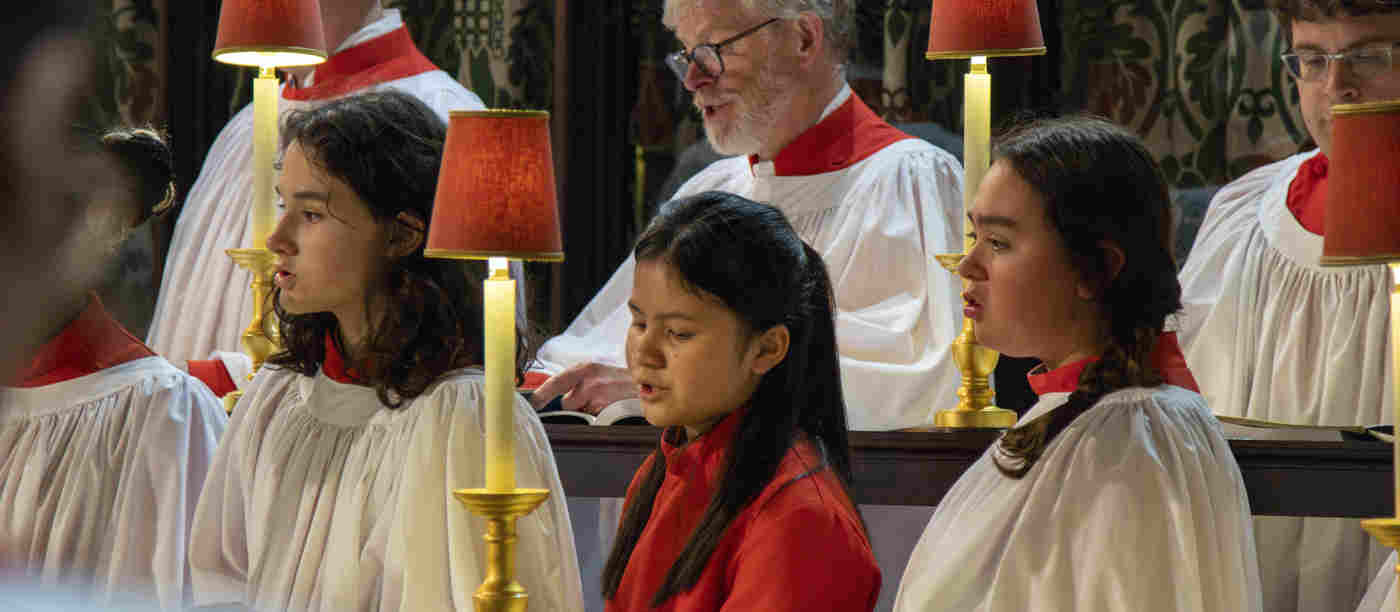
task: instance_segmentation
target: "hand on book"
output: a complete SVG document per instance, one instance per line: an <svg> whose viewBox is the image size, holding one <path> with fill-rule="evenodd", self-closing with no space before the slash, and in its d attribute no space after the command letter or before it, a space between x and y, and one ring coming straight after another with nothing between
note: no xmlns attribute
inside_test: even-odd
<svg viewBox="0 0 1400 612"><path fill-rule="evenodd" d="M570 367L551 377L539 386L531 396L530 401L537 411L554 398L562 395L562 409L595 415L616 401L638 397L637 387L625 368L619 368L597 363L584 363Z"/></svg>

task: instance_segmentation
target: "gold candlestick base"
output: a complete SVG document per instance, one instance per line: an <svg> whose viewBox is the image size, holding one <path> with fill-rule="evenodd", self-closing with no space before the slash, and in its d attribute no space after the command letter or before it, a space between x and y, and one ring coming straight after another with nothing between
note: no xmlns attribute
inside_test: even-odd
<svg viewBox="0 0 1400 612"><path fill-rule="evenodd" d="M488 546L488 560L487 575L474 595L476 612L526 612L528 596L524 587L514 579L515 562L516 520L528 514L545 501L549 494L549 490L517 488L509 491L495 492L484 489L455 489L454 496L474 514L488 519L487 531L484 537Z"/></svg>
<svg viewBox="0 0 1400 612"><path fill-rule="evenodd" d="M1361 527L1384 546L1400 551L1400 518L1376 518L1361 520ZM1396 565L1395 572L1400 576L1400 564Z"/></svg>
<svg viewBox="0 0 1400 612"><path fill-rule="evenodd" d="M264 247L254 249L229 249L225 252L241 267L250 271L252 278L250 288L253 294L254 306L253 319L241 335L241 342L245 351L253 361L253 372L258 371L264 362L281 344L275 325L269 325L275 318L270 311L268 302L271 286L271 277L275 261L275 255Z"/></svg>
<svg viewBox="0 0 1400 612"><path fill-rule="evenodd" d="M973 321L964 317L961 332L951 345L953 357L961 373L961 383L957 393L959 401L955 409L938 411L935 415L933 426L943 428L1009 428L1015 425L1017 418L1015 412L994 406L995 394L988 382L999 358L998 352L978 344ZM944 268L955 273L964 255L960 253L934 256Z"/></svg>

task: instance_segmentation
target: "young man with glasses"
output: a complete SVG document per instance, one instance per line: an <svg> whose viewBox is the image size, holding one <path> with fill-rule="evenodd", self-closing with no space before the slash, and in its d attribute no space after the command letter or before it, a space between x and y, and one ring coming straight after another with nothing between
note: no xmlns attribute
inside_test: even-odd
<svg viewBox="0 0 1400 612"><path fill-rule="evenodd" d="M1332 106L1400 98L1400 49L1400 0L1276 0L1275 8L1292 43L1280 60L1298 88L1305 125L1319 148L1258 169L1223 187L1213 200L1181 275L1184 308L1180 333L1186 357L1210 406L1216 413L1304 424L1369 425L1392 421L1388 337L1390 277L1385 267L1323 268L1319 266L1325 209L1348 203L1326 201ZM1280 612L1354 610L1385 550L1372 542L1353 519L1256 518L1256 538L1266 610ZM1375 160L1397 166L1398 160Z"/></svg>
<svg viewBox="0 0 1400 612"><path fill-rule="evenodd" d="M824 255L833 280L844 392L850 404L849 427L859 430L889 430L931 423L933 411L950 406L958 377L947 348L958 330L960 301L957 278L938 268L932 255L960 250L962 168L952 155L895 129L873 113L847 86L843 64L853 35L853 3L848 0L668 0L663 18L682 48L664 58L691 93L714 150L733 157L711 164L679 189L677 198L708 190L728 191L773 205L785 213L803 239ZM538 408L561 395L563 408L595 412L617 401L638 402L636 387L624 371L622 346L631 317L626 301L632 286L633 263L629 258L563 334L547 342L539 352L535 381L549 377L533 395Z"/></svg>

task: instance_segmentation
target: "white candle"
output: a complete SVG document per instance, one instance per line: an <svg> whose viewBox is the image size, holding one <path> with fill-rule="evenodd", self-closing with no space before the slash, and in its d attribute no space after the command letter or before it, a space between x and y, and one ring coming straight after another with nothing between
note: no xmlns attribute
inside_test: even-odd
<svg viewBox="0 0 1400 612"><path fill-rule="evenodd" d="M253 197L248 224L250 230L248 248L266 248L266 241L275 226L276 218L274 195L275 176L274 167L278 136L278 85L273 69L265 67L254 81L254 114L253 164L254 168Z"/></svg>
<svg viewBox="0 0 1400 612"><path fill-rule="evenodd" d="M491 277L484 282L485 339L486 463L486 488L496 493L515 489L513 453L513 418L515 343L515 281L509 277L508 264L505 258L489 258Z"/></svg>
<svg viewBox="0 0 1400 612"><path fill-rule="evenodd" d="M965 177L963 189L964 217L970 211L980 184L990 165L990 126L991 76L986 72L987 60L986 56L976 56L971 59L970 72L965 75L964 122L964 161ZM971 249L971 241L964 237L964 253Z"/></svg>

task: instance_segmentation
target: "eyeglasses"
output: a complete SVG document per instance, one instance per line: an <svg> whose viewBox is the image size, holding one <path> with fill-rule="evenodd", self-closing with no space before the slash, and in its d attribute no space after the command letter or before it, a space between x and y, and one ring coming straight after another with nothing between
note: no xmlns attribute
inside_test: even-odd
<svg viewBox="0 0 1400 612"><path fill-rule="evenodd" d="M1365 80L1382 75L1393 67L1393 56L1395 47L1400 46L1400 41L1389 45L1366 47L1334 54L1310 52L1281 54L1281 57L1288 72L1296 81L1313 82L1325 79L1332 62L1344 62L1358 78Z"/></svg>
<svg viewBox="0 0 1400 612"><path fill-rule="evenodd" d="M694 64L707 76L712 79L718 79L723 73L725 68L720 52L723 47L741 39L759 30L768 25L780 20L780 18L773 18L758 25L748 29L718 43L696 45L691 51L682 50L671 53L665 56L664 60L667 65L676 75L680 79L684 82L690 66Z"/></svg>

